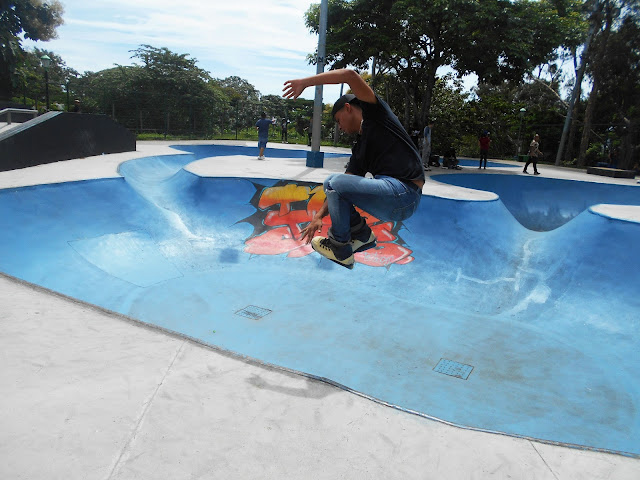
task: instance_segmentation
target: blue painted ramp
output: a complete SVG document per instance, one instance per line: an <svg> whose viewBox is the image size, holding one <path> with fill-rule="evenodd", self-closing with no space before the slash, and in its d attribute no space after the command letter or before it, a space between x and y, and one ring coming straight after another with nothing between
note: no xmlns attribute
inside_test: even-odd
<svg viewBox="0 0 640 480"><path fill-rule="evenodd" d="M321 258L294 238L324 197L319 184L274 179L202 178L182 169L190 161L212 155L212 149L198 153L133 160L121 165L122 178L0 190L0 271L80 299L266 362L327 378L390 404L463 426L640 456L640 394L637 377L640 366L640 300L637 294L640 258L629 253L640 235L640 224L602 217L587 208L560 228L541 233L522 227L502 201L472 202L424 196L418 213L403 223L384 222L367 217L380 242L378 249L358 254L356 267L350 271Z"/></svg>
<svg viewBox="0 0 640 480"><path fill-rule="evenodd" d="M474 168L478 169L479 163L479 159L468 158L462 157L458 157L458 164L463 167L467 167ZM521 168L521 166L512 164L492 161L488 160L486 164L487 167L498 167L502 169Z"/></svg>
<svg viewBox="0 0 640 480"><path fill-rule="evenodd" d="M180 145L172 147L182 151L189 152L194 155L193 160L197 160L210 157L220 157L238 155L242 155L251 156L258 155L259 149L255 146L216 145ZM272 147L273 143L268 143L264 153L279 158L285 158L306 159L307 155L307 151L303 150L285 149ZM343 153L324 152L324 157L345 157L350 155Z"/></svg>
<svg viewBox="0 0 640 480"><path fill-rule="evenodd" d="M515 218L527 228L538 231L548 231L563 225L591 206L598 204L640 205L640 189L636 186L631 186L557 179L519 175L515 176L496 174L451 174L447 175L433 175L431 178L440 182L473 189L495 192Z"/></svg>

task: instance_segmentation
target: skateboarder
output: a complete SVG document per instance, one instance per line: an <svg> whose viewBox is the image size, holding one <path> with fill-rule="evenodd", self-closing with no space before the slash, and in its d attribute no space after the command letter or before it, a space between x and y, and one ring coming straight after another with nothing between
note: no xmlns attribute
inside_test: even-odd
<svg viewBox="0 0 640 480"><path fill-rule="evenodd" d="M354 253L376 247L376 237L355 208L359 208L384 221L401 221L411 216L419 205L425 178L420 155L407 132L385 102L379 98L357 72L349 69L340 69L321 73L311 77L285 81L284 97L295 99L308 87L318 85L347 83L353 93L341 96L333 106L332 114L342 131L358 135L345 174L332 174L324 182L325 202L309 224L302 230L301 239L312 245L313 249L325 257L347 268L353 268ZM332 224L327 237L313 236L322 228L322 220L329 213ZM364 178L368 171L375 178Z"/></svg>

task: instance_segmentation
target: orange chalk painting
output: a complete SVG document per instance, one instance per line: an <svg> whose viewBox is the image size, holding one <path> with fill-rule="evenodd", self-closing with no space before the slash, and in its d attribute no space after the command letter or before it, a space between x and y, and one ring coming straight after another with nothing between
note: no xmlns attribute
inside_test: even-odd
<svg viewBox="0 0 640 480"><path fill-rule="evenodd" d="M267 187L256 184L257 192L251 202L256 208L256 213L244 220L254 225L254 232L245 242L245 252L257 255L278 255L287 253L287 257L296 258L306 256L313 252L311 246L300 240L302 230L322 206L325 199L325 194L321 185L304 182L295 182L280 181L275 186ZM354 254L356 262L375 267L387 267L392 264L403 265L413 261L412 251L404 245L398 234L402 226L402 222L383 222L364 211L358 210L377 237L377 246L372 249ZM330 217L326 216L323 221L323 226L318 235L326 236L331 225Z"/></svg>

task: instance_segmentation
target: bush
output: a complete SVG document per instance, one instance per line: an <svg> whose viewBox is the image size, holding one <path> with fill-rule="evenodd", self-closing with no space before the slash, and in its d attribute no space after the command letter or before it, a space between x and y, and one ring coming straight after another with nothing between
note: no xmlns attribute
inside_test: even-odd
<svg viewBox="0 0 640 480"><path fill-rule="evenodd" d="M602 162L607 162L607 159L602 155L603 148L602 144L598 143L590 146L587 150L585 156L585 166L595 166L599 162L604 161Z"/></svg>

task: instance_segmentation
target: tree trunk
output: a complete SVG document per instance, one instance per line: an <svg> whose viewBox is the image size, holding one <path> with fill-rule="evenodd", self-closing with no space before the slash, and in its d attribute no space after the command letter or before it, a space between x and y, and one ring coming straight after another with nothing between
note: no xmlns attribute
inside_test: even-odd
<svg viewBox="0 0 640 480"><path fill-rule="evenodd" d="M573 87L576 89L575 94L576 101L573 106L573 110L571 119L570 128L564 154L564 161L568 163L572 162L574 154L574 145L577 128L577 107L581 94L581 84L577 84ZM576 80L579 76L578 72L580 67L578 66L577 57L577 52L574 52L574 69Z"/></svg>
<svg viewBox="0 0 640 480"><path fill-rule="evenodd" d="M433 77L433 82L429 79L427 79L427 88L425 89L423 101L420 109L419 116L420 121L422 126L426 126L429 120L432 101L433 95L433 90L435 87L435 77Z"/></svg>
<svg viewBox="0 0 640 480"><path fill-rule="evenodd" d="M595 107L596 100L598 89L598 80L597 75L594 75L593 85L589 97L586 109L582 135L578 157L577 166L580 167L584 167L585 165L586 152L588 148L593 114Z"/></svg>
<svg viewBox="0 0 640 480"><path fill-rule="evenodd" d="M599 16L597 14L601 7L600 2L594 1L589 31L582 56L579 69L577 63L576 51L574 49L574 69L576 76L576 80L571 97L562 133L559 147L556 155L555 166L560 165L564 149L566 145L566 141L570 128L574 126L573 116L576 102L579 100L582 79L585 71L588 58L588 52L596 30ZM571 150L570 146L567 150Z"/></svg>
<svg viewBox="0 0 640 480"><path fill-rule="evenodd" d="M578 166L582 168L585 164L586 151L588 147L593 113L598 94L600 72L599 72L606 49L613 19L613 11L615 7L608 2L605 8L605 22L597 52L592 63L593 67L593 85L589 97L585 114L585 119L583 127L583 131L578 158Z"/></svg>
<svg viewBox="0 0 640 480"><path fill-rule="evenodd" d="M576 117L577 111L577 106L574 106L574 111L569 132L564 158L565 162L569 163L572 162L574 155L574 146L577 129L577 121Z"/></svg>
<svg viewBox="0 0 640 480"><path fill-rule="evenodd" d="M636 136L636 128L628 118L622 117L625 125L625 132L620 136L622 137L618 169L619 168L628 170L634 168L634 159L633 154L635 147L633 140Z"/></svg>
<svg viewBox="0 0 640 480"><path fill-rule="evenodd" d="M410 116L411 99L412 97L408 87L403 82L403 88L405 96L404 109L404 115L403 124L406 128L409 122Z"/></svg>

